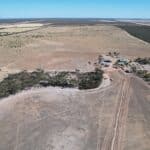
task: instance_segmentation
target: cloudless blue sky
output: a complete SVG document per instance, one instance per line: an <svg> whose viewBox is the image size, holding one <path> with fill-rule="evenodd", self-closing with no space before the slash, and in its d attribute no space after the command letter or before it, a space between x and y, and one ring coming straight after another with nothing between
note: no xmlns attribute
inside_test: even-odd
<svg viewBox="0 0 150 150"><path fill-rule="evenodd" d="M150 18L150 0L0 0L0 18L53 18L58 18L56 17L63 18L94 18Z"/></svg>

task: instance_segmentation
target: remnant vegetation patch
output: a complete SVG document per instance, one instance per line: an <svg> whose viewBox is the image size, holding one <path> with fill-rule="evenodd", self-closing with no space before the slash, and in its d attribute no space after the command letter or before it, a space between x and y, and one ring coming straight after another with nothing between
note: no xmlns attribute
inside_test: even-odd
<svg viewBox="0 0 150 150"><path fill-rule="evenodd" d="M130 34L146 42L150 43L150 27L149 26L141 25L118 25L116 26L126 31Z"/></svg>
<svg viewBox="0 0 150 150"><path fill-rule="evenodd" d="M20 91L31 88L32 87L41 87L56 86L65 88L66 87L73 88L77 88L77 87L81 90L86 89L90 89L97 88L100 84L102 80L103 76L103 71L96 69L95 71L91 72L82 73L78 72L44 72L43 70L37 69L37 70L33 72L29 72L25 71L19 73L13 74L8 75L1 83L0 81L0 98L6 97L10 95L18 93Z"/></svg>

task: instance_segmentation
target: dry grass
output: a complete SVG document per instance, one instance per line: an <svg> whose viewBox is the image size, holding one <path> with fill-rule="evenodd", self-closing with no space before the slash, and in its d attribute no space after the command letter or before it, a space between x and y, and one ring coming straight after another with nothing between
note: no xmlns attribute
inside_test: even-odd
<svg viewBox="0 0 150 150"><path fill-rule="evenodd" d="M59 70L71 70L80 69L86 71L92 70L94 68L90 65L88 63L90 60L92 65L96 60L98 55L102 53L106 53L110 51L117 51L126 56L131 57L139 56L144 57L149 55L150 44L147 43L133 37L126 32L116 27L108 25L102 25L94 26L63 26L55 27L51 26L37 30L25 33L20 33L20 34L3 37L0 37L0 63L1 67L5 67L5 66L9 69L29 69L31 70L39 67L41 68L54 70L58 69Z"/></svg>

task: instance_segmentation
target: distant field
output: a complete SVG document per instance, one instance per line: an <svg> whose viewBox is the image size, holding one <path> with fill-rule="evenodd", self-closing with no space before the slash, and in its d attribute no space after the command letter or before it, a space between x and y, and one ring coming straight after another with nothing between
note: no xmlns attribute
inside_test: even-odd
<svg viewBox="0 0 150 150"><path fill-rule="evenodd" d="M75 69L79 69L83 71L91 71L93 68L93 66L89 64L94 64L100 54L116 51L123 55L131 58L140 57L145 57L149 55L150 45L130 35L118 26L133 26L137 25L133 23L120 21L111 20L89 19L53 19L40 19L38 20L20 20L20 23L16 21L18 23L6 23L9 21L1 21L0 26L0 68L5 72L11 72L12 69L17 70L33 70L37 68L42 68L50 70L74 71ZM87 63L90 61L92 63Z"/></svg>
<svg viewBox="0 0 150 150"><path fill-rule="evenodd" d="M18 33L29 31L37 29L43 26L43 24L37 23L23 23L25 24L21 23L19 24L13 24L7 25L9 24L5 25L0 25L0 36L4 36L13 34Z"/></svg>
<svg viewBox="0 0 150 150"><path fill-rule="evenodd" d="M95 18L91 19L85 18L78 18L74 19L68 18L48 18L42 19L38 18L40 19L0 19L0 36L5 36L34 30L39 28L39 27L51 25L52 27L77 26L102 26L100 25L116 26L126 31L133 36L134 36L144 41L149 42L150 42L150 31L149 20L141 19L142 20L138 20L130 19L132 20L120 19L105 19Z"/></svg>
<svg viewBox="0 0 150 150"><path fill-rule="evenodd" d="M128 32L130 34L142 40L150 43L150 26L140 25L117 25L117 27L119 27L124 30Z"/></svg>

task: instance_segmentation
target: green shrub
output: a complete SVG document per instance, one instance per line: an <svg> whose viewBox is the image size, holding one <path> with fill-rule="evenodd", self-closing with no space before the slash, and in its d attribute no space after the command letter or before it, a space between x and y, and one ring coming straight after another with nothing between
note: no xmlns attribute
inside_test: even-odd
<svg viewBox="0 0 150 150"><path fill-rule="evenodd" d="M79 89L90 89L97 88L100 84L102 80L103 74L104 73L100 70L96 70L95 72L91 72L80 74L79 75L79 86L78 84Z"/></svg>
<svg viewBox="0 0 150 150"><path fill-rule="evenodd" d="M138 62L138 63L143 65L150 64L150 58L138 58L134 61L137 62Z"/></svg>
<svg viewBox="0 0 150 150"><path fill-rule="evenodd" d="M142 78L147 74L147 71L143 70L140 70L136 71L137 76L138 76Z"/></svg>
<svg viewBox="0 0 150 150"><path fill-rule="evenodd" d="M51 75L47 72L43 72L45 71L39 69L35 71L30 73L31 72L24 71L19 73L13 74L9 74L7 78L6 78L1 82L0 83L0 98L6 97L10 95L18 93L18 92L26 89L29 88L37 86L37 85L43 87L51 86L68 87L70 88L77 87L80 89L90 89L95 88L99 86L101 82L103 73L101 70L97 70L94 72L83 73L69 72L61 72L54 74L56 75L50 76ZM77 78L73 78L72 75L76 75Z"/></svg>
<svg viewBox="0 0 150 150"><path fill-rule="evenodd" d="M150 82L150 73L148 73L143 76L145 77L143 77L145 81Z"/></svg>

